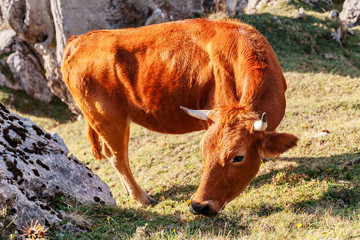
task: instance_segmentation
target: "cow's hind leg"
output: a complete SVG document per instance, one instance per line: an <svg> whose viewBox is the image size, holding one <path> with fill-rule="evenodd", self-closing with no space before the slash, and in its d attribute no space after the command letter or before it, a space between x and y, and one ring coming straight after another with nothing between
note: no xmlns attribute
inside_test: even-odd
<svg viewBox="0 0 360 240"><path fill-rule="evenodd" d="M130 126L128 122L123 124L118 124L118 126L110 127L109 125L101 130L103 136L101 136L105 142L105 155L110 158L112 164L118 172L120 179L124 187L128 194L132 197L138 202L142 204L151 204L157 202L150 195L143 191L140 187L136 182L131 171L129 163L128 154L128 146L129 140ZM108 155L112 155L111 157Z"/></svg>

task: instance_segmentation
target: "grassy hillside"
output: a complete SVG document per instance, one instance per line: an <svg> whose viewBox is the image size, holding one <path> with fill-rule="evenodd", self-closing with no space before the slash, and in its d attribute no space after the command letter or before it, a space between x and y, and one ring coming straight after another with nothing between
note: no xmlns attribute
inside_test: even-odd
<svg viewBox="0 0 360 240"><path fill-rule="evenodd" d="M179 239L230 239L234 238L251 239L360 239L360 45L360 27L353 29L354 35L346 34L341 46L331 38L331 29L340 26L337 22L327 18L329 7L321 5L311 8L299 1L293 0L291 4L283 3L264 9L259 15L241 16L240 19L255 26L271 43L281 63L288 83L286 116L277 130L294 134L300 138L298 146L282 156L263 163L257 177L243 193L233 201L215 218L195 216L188 212L187 201L199 185L202 163L198 147L203 131L182 135L165 135L154 133L135 125L131 127L130 155L132 171L139 184L157 199L158 203L154 206L140 207L126 195L115 172L107 161L98 162L93 158L85 133L85 122L75 120L63 104L58 101L50 105L43 104L28 98L22 93L0 88L0 100L15 112L30 118L49 131L55 131L64 139L71 152L102 178L110 187L118 204L117 208L102 206L82 206L65 199L59 199L58 207L69 213L69 221L82 227L81 231L64 230L64 226L54 226L49 230L51 239L120 239L124 238ZM301 5L309 16L305 20L291 18ZM325 52L335 54L337 59L327 60L321 55ZM281 25L274 20L274 15L280 19Z"/></svg>

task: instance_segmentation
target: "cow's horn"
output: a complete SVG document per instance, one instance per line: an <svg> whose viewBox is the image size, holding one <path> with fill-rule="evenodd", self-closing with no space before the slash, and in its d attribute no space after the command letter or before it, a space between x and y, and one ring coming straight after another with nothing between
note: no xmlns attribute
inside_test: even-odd
<svg viewBox="0 0 360 240"><path fill-rule="evenodd" d="M181 109L189 115L198 119L207 121L208 120L208 116L211 111L212 110L195 110L191 109L181 106L180 105L180 109Z"/></svg>
<svg viewBox="0 0 360 240"><path fill-rule="evenodd" d="M267 122L266 113L265 111L262 116L261 120L258 120L254 122L254 131L262 131L266 130L267 126Z"/></svg>

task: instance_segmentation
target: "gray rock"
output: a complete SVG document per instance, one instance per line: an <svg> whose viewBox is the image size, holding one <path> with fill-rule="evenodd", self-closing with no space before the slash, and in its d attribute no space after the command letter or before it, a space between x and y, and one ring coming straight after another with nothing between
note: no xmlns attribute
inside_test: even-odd
<svg viewBox="0 0 360 240"><path fill-rule="evenodd" d="M333 4L332 0L321 0L331 6L333 5Z"/></svg>
<svg viewBox="0 0 360 240"><path fill-rule="evenodd" d="M309 0L300 0L303 2L307 4L312 7L314 6L313 1ZM316 0L316 2L317 2L317 1Z"/></svg>
<svg viewBox="0 0 360 240"><path fill-rule="evenodd" d="M24 48L20 48L21 45L18 45L20 49L11 54L7 59L7 63L12 73L14 78L18 80L16 81L21 84L23 90L30 96L34 98L42 101L48 103L53 99L53 95L48 88L46 79L41 73L41 69L35 56L29 52L25 53L21 51ZM10 84L8 87L13 88Z"/></svg>
<svg viewBox="0 0 360 240"><path fill-rule="evenodd" d="M325 53L321 53L321 54L325 59L330 60L338 59L338 56L334 54L330 53L329 53L323 52Z"/></svg>
<svg viewBox="0 0 360 240"><path fill-rule="evenodd" d="M33 44L43 42L49 45L53 37L54 33L54 28L52 22L52 18L50 12L50 2L45 0L2 0L2 10L4 17L19 36L24 40L28 42Z"/></svg>
<svg viewBox="0 0 360 240"><path fill-rule="evenodd" d="M349 28L354 27L360 24L360 1L358 0L345 0L343 4L343 8L341 12L339 17L342 22L349 27Z"/></svg>
<svg viewBox="0 0 360 240"><path fill-rule="evenodd" d="M56 210L51 201L61 196L69 197L81 203L102 203L115 206L116 204L107 185L96 175L82 163L77 160L73 155L69 155L69 151L61 138L55 133L48 133L29 119L23 118L8 111L4 106L0 104L0 209L7 207L9 211L15 218L14 222L17 228L24 226L32 220L37 220L44 224L48 224L61 221L64 217L64 213Z"/></svg>
<svg viewBox="0 0 360 240"><path fill-rule="evenodd" d="M275 4L277 4L278 0L248 0L248 3L245 9L245 13L248 14L254 14L258 12L264 5L271 6Z"/></svg>
<svg viewBox="0 0 360 240"><path fill-rule="evenodd" d="M0 32L0 56L3 56L0 62L0 85L8 87L15 90L20 90L24 91L29 95L36 99L46 102L50 102L54 96L50 91L47 85L47 82L42 73L43 70L36 55L34 55L33 51L24 41L20 39L12 29L6 29Z"/></svg>
<svg viewBox="0 0 360 240"><path fill-rule="evenodd" d="M11 52L11 46L15 43L16 35L15 31L14 31L11 29L6 29L2 31L0 31L0 55L7 54Z"/></svg>
<svg viewBox="0 0 360 240"><path fill-rule="evenodd" d="M240 15L244 13L245 9L248 4L248 0L226 0L226 13L230 16Z"/></svg>
<svg viewBox="0 0 360 240"><path fill-rule="evenodd" d="M336 30L335 29L331 29L331 35L332 39L336 41L341 45L342 45L342 42L341 41L343 37L343 30L341 26Z"/></svg>
<svg viewBox="0 0 360 240"><path fill-rule="evenodd" d="M337 10L332 10L331 12L330 10L329 17L333 19L340 17L339 16L339 11Z"/></svg>
<svg viewBox="0 0 360 240"><path fill-rule="evenodd" d="M77 114L81 114L79 110L67 89L62 79L60 72L60 66L56 60L56 46L53 41L55 34L55 30L51 12L50 0L0 0L2 13L4 18L16 33L29 47L33 49L32 55L36 57L38 64L45 74L45 78L27 79L26 83L35 81L37 79L46 79L47 88L49 88L51 93L57 96L62 100L69 105L70 110ZM51 98L49 97L44 97L46 102ZM40 93L36 95L44 95Z"/></svg>
<svg viewBox="0 0 360 240"><path fill-rule="evenodd" d="M304 9L303 8L299 8L297 12L292 18L295 19L305 19L307 16Z"/></svg>
<svg viewBox="0 0 360 240"><path fill-rule="evenodd" d="M273 16L274 23L275 22L279 24L282 24L281 20L276 16Z"/></svg>

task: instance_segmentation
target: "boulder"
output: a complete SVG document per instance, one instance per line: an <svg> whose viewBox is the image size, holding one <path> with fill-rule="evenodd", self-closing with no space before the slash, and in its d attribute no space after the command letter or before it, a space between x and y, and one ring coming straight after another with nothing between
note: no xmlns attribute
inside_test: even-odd
<svg viewBox="0 0 360 240"><path fill-rule="evenodd" d="M249 0L247 5L245 9L245 13L248 14L254 14L258 12L264 5L270 6L276 4L277 4L278 0Z"/></svg>
<svg viewBox="0 0 360 240"><path fill-rule="evenodd" d="M339 17L342 22L349 27L349 28L354 27L360 24L360 1L358 0L345 0L343 4L343 8L341 12L340 13Z"/></svg>
<svg viewBox="0 0 360 240"><path fill-rule="evenodd" d="M42 72L43 71L36 54L32 48L24 41L20 39L12 29L7 29L0 32L0 85L16 90L23 90L30 96L34 98L48 103L52 100L54 96L48 88L46 79Z"/></svg>
<svg viewBox="0 0 360 240"><path fill-rule="evenodd" d="M214 0L215 10L217 13L220 12L226 13L227 15L231 17L236 15L240 15L244 13L244 10L245 8L248 4L248 0Z"/></svg>
<svg viewBox="0 0 360 240"><path fill-rule="evenodd" d="M23 118L10 112L0 103L0 210L7 208L11 215L11 219L15 219L14 223L18 229L29 224L31 220L38 221L47 226L53 223L61 221L65 217L64 213L54 208L53 202L57 200L61 195L72 199L80 203L85 203L106 204L115 206L116 204L108 187L103 181L75 157L69 154L68 150L62 139L55 133L48 133L29 119Z"/></svg>
<svg viewBox="0 0 360 240"><path fill-rule="evenodd" d="M1 0L1 9L3 17L6 21L16 33L28 46L34 50L33 53L37 56L38 64L42 69L42 73L45 73L46 84L48 89L68 105L71 111L80 116L81 112L64 84L60 71L60 66L56 59L56 46L54 43L55 30L50 5L50 1L46 0ZM29 82L34 81L32 78L26 81ZM26 76L31 78L31 75Z"/></svg>
<svg viewBox="0 0 360 240"><path fill-rule="evenodd" d="M306 19L307 15L305 12L306 11L302 8L299 8L294 16L291 17L294 19Z"/></svg>
<svg viewBox="0 0 360 240"><path fill-rule="evenodd" d="M334 9L336 10L331 10L329 13L329 17L332 19L338 19L339 18L339 14L340 14L338 10Z"/></svg>

